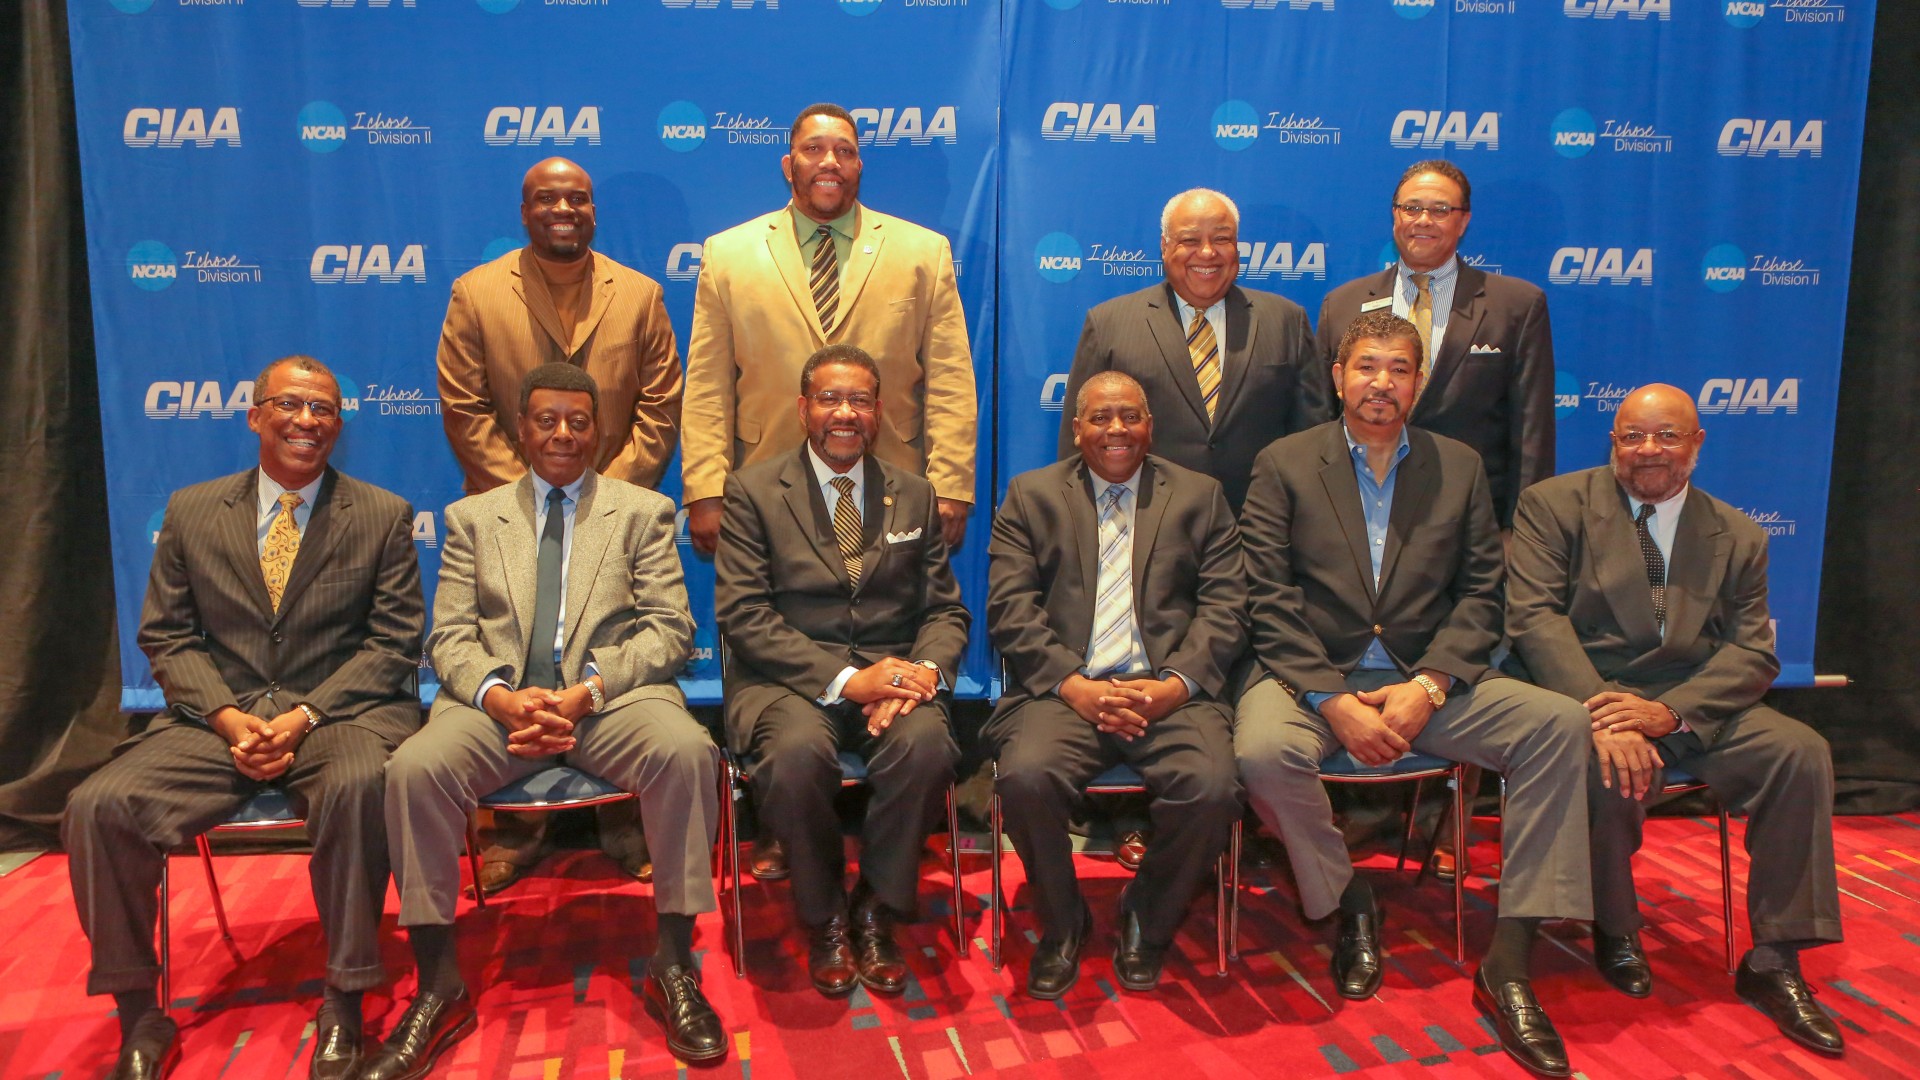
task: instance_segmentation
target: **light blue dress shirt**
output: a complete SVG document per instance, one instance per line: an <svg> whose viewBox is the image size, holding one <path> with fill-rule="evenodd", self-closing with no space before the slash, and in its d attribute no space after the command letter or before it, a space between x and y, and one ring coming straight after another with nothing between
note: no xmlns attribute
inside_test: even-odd
<svg viewBox="0 0 1920 1080"><path fill-rule="evenodd" d="M1358 483L1376 592L1380 583L1385 543L1397 481L1397 469L1410 452L1410 443L1403 425L1393 460L1384 481L1377 480L1367 457L1367 447L1355 442L1343 422L1343 430L1350 452ZM1396 666L1376 635L1355 670L1394 670ZM1323 692L1311 692L1303 696L1306 703L1317 712L1324 702L1337 695Z"/></svg>

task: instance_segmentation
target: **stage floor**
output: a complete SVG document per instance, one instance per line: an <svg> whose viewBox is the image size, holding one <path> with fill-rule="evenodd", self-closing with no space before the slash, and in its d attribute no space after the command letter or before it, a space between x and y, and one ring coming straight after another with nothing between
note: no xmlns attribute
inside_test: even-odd
<svg viewBox="0 0 1920 1080"><path fill-rule="evenodd" d="M1215 977L1211 894L1196 902L1160 989L1144 995L1116 991L1106 941L1125 871L1104 858L1079 858L1100 936L1077 986L1057 1004L1023 995L1031 926L1018 858L1004 861L1014 902L1006 968L995 974L984 952L988 859L972 854L964 864L972 954L957 958L949 929L944 851L928 850L921 921L904 931L916 980L901 998L823 999L809 987L784 885L746 881L747 978L732 976L717 914L699 920L705 990L734 1036L733 1054L717 1066L691 1069L673 1060L636 994L653 939L649 887L620 882L598 852L564 852L481 912L464 903L458 929L464 969L479 994L481 1025L434 1073L446 1080L535 1080L670 1077L951 1078L969 1076L1219 1078L1318 1075L1525 1075L1499 1052L1470 1002L1468 975L1492 925L1494 822L1480 820L1468 893L1468 968L1453 964L1450 890L1392 870L1390 857L1369 859L1385 908L1390 967L1377 997L1357 1004L1336 997L1325 967L1331 928L1302 925L1284 872L1254 872L1243 900L1241 961ZM1569 1046L1576 1072L1594 1078L1920 1076L1920 814L1835 822L1847 942L1807 953L1804 970L1849 1040L1846 1058L1834 1061L1794 1047L1759 1013L1736 999L1724 968L1715 828L1709 818L1654 819L1637 868L1657 989L1640 1002L1610 991L1593 972L1585 927L1551 924L1535 958L1535 989ZM221 941L197 862L178 856L173 866L174 1014L184 1029L180 1079L304 1077L323 954L301 855L267 854L215 858L239 953ZM91 1080L110 1069L117 1031L110 999L83 995L88 946L76 923L63 856L44 856L0 878L0 1078ZM411 974L367 998L368 1028L383 1033L412 989ZM393 972L410 968L390 897L386 957ZM1735 822L1736 908L1745 950L1745 860Z"/></svg>

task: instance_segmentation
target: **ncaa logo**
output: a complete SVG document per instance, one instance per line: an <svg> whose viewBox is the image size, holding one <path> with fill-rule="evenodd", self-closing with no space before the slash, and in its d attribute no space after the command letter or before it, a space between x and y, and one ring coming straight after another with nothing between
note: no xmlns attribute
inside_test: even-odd
<svg viewBox="0 0 1920 1080"><path fill-rule="evenodd" d="M121 12L129 14L137 14L142 13L152 6L154 0L111 0L112 5Z"/></svg>
<svg viewBox="0 0 1920 1080"><path fill-rule="evenodd" d="M1704 283L1710 290L1721 293L1732 292L1745 282L1747 260L1744 251L1731 243L1722 243L1708 250L1702 261L1702 272Z"/></svg>
<svg viewBox="0 0 1920 1080"><path fill-rule="evenodd" d="M856 17L863 17L871 14L880 7L881 0L838 0L838 5L843 12Z"/></svg>
<svg viewBox="0 0 1920 1080"><path fill-rule="evenodd" d="M1056 413L1064 411L1068 375L1064 373L1051 374L1045 381L1041 390L1039 404L1042 411Z"/></svg>
<svg viewBox="0 0 1920 1080"><path fill-rule="evenodd" d="M1403 19L1414 20L1421 19L1432 13L1436 6L1435 0L1390 0L1390 5L1393 11Z"/></svg>
<svg viewBox="0 0 1920 1080"><path fill-rule="evenodd" d="M658 116L657 123L661 140L668 149L681 153L692 152L704 143L707 131L707 115L691 102L682 100L672 102L663 108Z"/></svg>
<svg viewBox="0 0 1920 1080"><path fill-rule="evenodd" d="M145 531L150 544L156 544L161 530L164 524L165 506L157 510L147 519Z"/></svg>
<svg viewBox="0 0 1920 1080"><path fill-rule="evenodd" d="M137 242L129 251L125 259L130 279L138 287L147 291L160 291L166 289L178 278L178 267L175 254L166 244L153 240Z"/></svg>
<svg viewBox="0 0 1920 1080"><path fill-rule="evenodd" d="M1596 144L1597 130L1593 116L1582 108L1569 108L1559 113L1554 120L1551 129L1552 145L1556 153L1565 158L1578 158L1591 152Z"/></svg>
<svg viewBox="0 0 1920 1080"><path fill-rule="evenodd" d="M340 393L341 401L340 416L343 421L356 417L360 408L361 389L357 381L336 370L334 376Z"/></svg>
<svg viewBox="0 0 1920 1080"><path fill-rule="evenodd" d="M317 100L307 104L300 112L297 119L297 132L301 142L310 151L321 154L330 153L340 148L346 141L346 120L341 111L331 103L323 100Z"/></svg>
<svg viewBox="0 0 1920 1080"><path fill-rule="evenodd" d="M483 263L493 261L522 246L523 240L512 237L498 237L489 242L482 251L481 258Z"/></svg>
<svg viewBox="0 0 1920 1080"><path fill-rule="evenodd" d="M1251 104L1243 100L1233 99L1222 103L1214 112L1211 119L1213 138L1218 145L1229 151L1241 151L1252 145L1257 139L1260 128L1260 116Z"/></svg>
<svg viewBox="0 0 1920 1080"><path fill-rule="evenodd" d="M1081 0L1046 0L1047 5L1056 10L1064 11L1073 9L1079 6Z"/></svg>
<svg viewBox="0 0 1920 1080"><path fill-rule="evenodd" d="M1580 384L1575 375L1563 369L1556 371L1554 382L1554 410L1557 419L1562 419L1577 410L1581 399Z"/></svg>
<svg viewBox="0 0 1920 1080"><path fill-rule="evenodd" d="M681 243L674 246L668 254L664 273L669 280L689 282L696 280L700 271L704 246L700 243Z"/></svg>
<svg viewBox="0 0 1920 1080"><path fill-rule="evenodd" d="M475 0L479 7L490 14L503 14L516 8L520 0Z"/></svg>
<svg viewBox="0 0 1920 1080"><path fill-rule="evenodd" d="M1036 246L1035 253L1038 272L1047 281L1058 284L1071 281L1082 269L1082 249L1073 237L1063 232L1054 232L1043 237Z"/></svg>
<svg viewBox="0 0 1920 1080"><path fill-rule="evenodd" d="M1762 19L1766 12L1765 0L1727 0L1724 9L1724 17L1727 22L1735 27L1744 29L1752 27Z"/></svg>

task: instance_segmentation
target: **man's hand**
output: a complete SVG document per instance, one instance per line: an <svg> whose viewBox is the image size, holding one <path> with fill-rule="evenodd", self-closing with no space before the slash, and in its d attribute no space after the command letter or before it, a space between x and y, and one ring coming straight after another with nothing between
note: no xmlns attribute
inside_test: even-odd
<svg viewBox="0 0 1920 1080"><path fill-rule="evenodd" d="M1657 739L1673 733L1679 727L1674 715L1665 705L1626 692L1605 691L1584 702L1593 719L1592 727L1596 732L1605 729L1617 732L1631 731L1650 739Z"/></svg>
<svg viewBox="0 0 1920 1080"><path fill-rule="evenodd" d="M1164 679L1112 679L1100 699L1102 723L1095 726L1130 741L1144 734L1149 724L1156 722L1187 702L1189 695L1185 682L1175 675Z"/></svg>
<svg viewBox="0 0 1920 1080"><path fill-rule="evenodd" d="M878 737L886 730L896 718L908 714L918 703L915 699L887 697L878 699L863 706L862 711L867 718L867 730L870 736Z"/></svg>
<svg viewBox="0 0 1920 1080"><path fill-rule="evenodd" d="M911 700L917 703L931 700L938 688L938 673L911 660L887 656L876 663L858 671L843 684L841 694L846 699L864 705L886 698Z"/></svg>
<svg viewBox="0 0 1920 1080"><path fill-rule="evenodd" d="M960 500L938 497L936 502L937 511L941 521L941 528L945 543L951 549L957 549L963 542L972 504Z"/></svg>
<svg viewBox="0 0 1920 1080"><path fill-rule="evenodd" d="M1434 711L1425 689L1413 681L1388 685L1372 691L1359 692L1355 695L1362 703L1377 710L1381 720L1408 744L1423 731Z"/></svg>
<svg viewBox="0 0 1920 1080"><path fill-rule="evenodd" d="M1410 743L1387 723L1378 709L1362 700L1362 695L1343 693L1325 701L1319 711L1328 722L1336 737L1358 762L1371 767L1384 767L1411 749ZM1421 692L1423 705L1426 696Z"/></svg>
<svg viewBox="0 0 1920 1080"><path fill-rule="evenodd" d="M723 498L717 496L691 501L684 506L688 514L688 526L692 545L699 554L711 557L716 551L723 511Z"/></svg>
<svg viewBox="0 0 1920 1080"><path fill-rule="evenodd" d="M1638 732L1631 730L1614 730L1596 725L1593 740L1603 786L1617 790L1623 798L1642 799L1650 789L1653 775L1661 764L1652 742Z"/></svg>
<svg viewBox="0 0 1920 1080"><path fill-rule="evenodd" d="M509 729L508 752L524 758L536 758L561 753L574 748L573 722L558 711L562 698L552 690L530 686L514 692L501 683L489 689L481 704L490 717Z"/></svg>
<svg viewBox="0 0 1920 1080"><path fill-rule="evenodd" d="M208 718L208 724L228 741L236 769L249 778L260 781L274 780L284 774L293 762L295 749L306 733L307 714L297 707L268 720L253 716L232 707L225 707Z"/></svg>
<svg viewBox="0 0 1920 1080"><path fill-rule="evenodd" d="M592 711L593 698L587 686L590 681L601 687L604 695L604 684L597 675L558 692L559 702L550 710L569 721L577 721L586 716Z"/></svg>

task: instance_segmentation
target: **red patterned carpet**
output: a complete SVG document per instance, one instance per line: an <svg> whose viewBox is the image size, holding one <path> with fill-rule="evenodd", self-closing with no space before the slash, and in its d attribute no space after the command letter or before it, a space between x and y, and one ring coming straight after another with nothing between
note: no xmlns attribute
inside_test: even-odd
<svg viewBox="0 0 1920 1080"><path fill-rule="evenodd" d="M534 1080L669 1077L955 1078L960 1076L1213 1078L1318 1075L1524 1075L1494 1047L1451 956L1451 896L1443 886L1379 870L1391 965L1380 995L1364 1004L1338 1000L1326 973L1326 933L1299 923L1285 877L1256 876L1243 901L1242 959L1225 979L1213 975L1211 903L1197 903L1159 992L1117 994L1103 947L1086 965L1080 982L1062 1003L1032 1002L1021 991L1030 944L1018 859L1005 862L1016 903L1006 969L995 975L983 954L984 914L969 912L974 953L956 959L946 917L944 858L928 854L923 922L909 929L917 981L901 999L824 1000L808 987L783 885L746 884L749 976L732 977L717 916L700 920L706 991L734 1033L734 1053L717 1067L689 1069L671 1058L635 991L653 940L647 887L618 883L598 853L566 852L483 913L463 907L459 933L469 979L480 991L481 1027L434 1074L447 1080ZM1845 1028L1849 1054L1838 1062L1792 1048L1759 1013L1736 1000L1723 966L1715 832L1705 818L1652 821L1638 871L1658 989L1641 1003L1611 992L1592 974L1584 929L1552 925L1536 959L1535 987L1570 1046L1577 1072L1593 1078L1920 1076L1920 815L1840 820L1837 835L1848 942L1807 954L1806 974ZM174 862L175 1015L184 1027L181 1079L304 1077L322 953L301 855L217 857L239 956L221 942L197 865L183 857ZM109 1000L82 995L87 946L76 925L62 857L46 856L0 879L0 1078L95 1078L109 1069L116 1030ZM1104 859L1080 860L1103 935L1125 873ZM1468 952L1485 945L1493 883L1476 872L1469 888ZM967 859L965 883L973 902L984 902L989 879L984 855ZM397 1013L390 996L368 994L369 1028L382 1032ZM1480 823L1477 869L1497 856L1489 822ZM408 954L396 928L386 953L394 971L405 968ZM1745 856L1736 850L1736 886L1743 912Z"/></svg>

